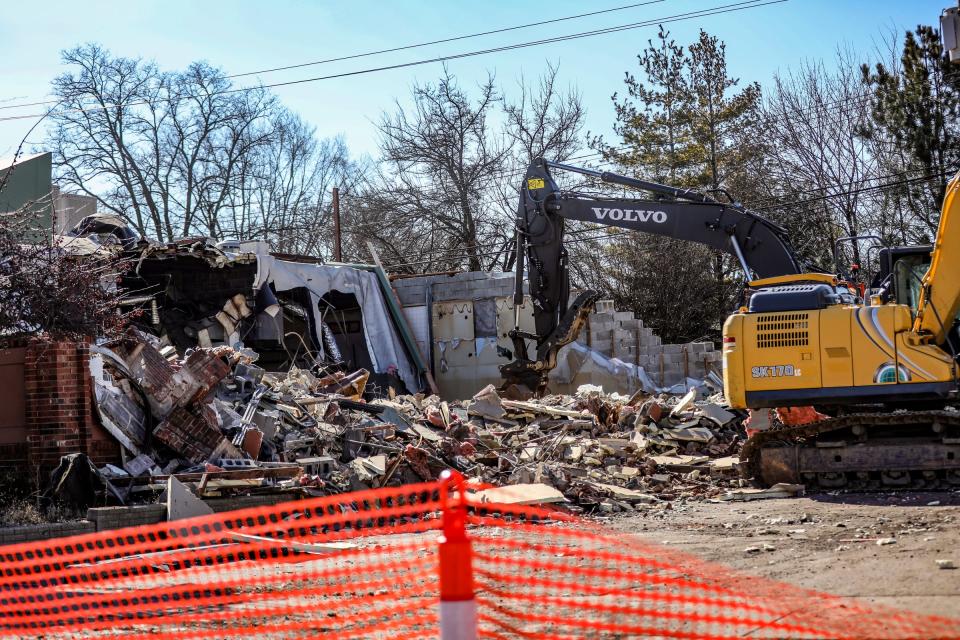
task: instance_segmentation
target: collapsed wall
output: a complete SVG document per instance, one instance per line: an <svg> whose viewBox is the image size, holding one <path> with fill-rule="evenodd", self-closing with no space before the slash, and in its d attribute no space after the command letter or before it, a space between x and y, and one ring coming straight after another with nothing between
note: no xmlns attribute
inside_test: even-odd
<svg viewBox="0 0 960 640"><path fill-rule="evenodd" d="M701 379L712 373L722 375L722 353L715 350L712 342L694 342L678 344L662 344L661 339L632 312L616 311L612 300L602 300L597 303L595 311L589 316L587 326L578 339L579 342L604 355L643 368L651 379L661 386L670 386L681 382L687 378Z"/></svg>
<svg viewBox="0 0 960 640"><path fill-rule="evenodd" d="M500 384L499 366L510 362L512 346L508 334L514 323L514 274L509 272L469 272L450 275L433 275L398 278L392 281L424 359L431 362L434 375L443 397L468 398L485 384ZM551 390L567 393L582 384L598 384L608 391L631 393L641 386L649 390L685 384L688 379L700 380L711 374L721 375L721 356L712 343L665 344L631 312L615 311L612 301L600 301L577 342L560 351L557 368L551 375ZM535 332L529 298L521 308L520 324L522 331Z"/></svg>

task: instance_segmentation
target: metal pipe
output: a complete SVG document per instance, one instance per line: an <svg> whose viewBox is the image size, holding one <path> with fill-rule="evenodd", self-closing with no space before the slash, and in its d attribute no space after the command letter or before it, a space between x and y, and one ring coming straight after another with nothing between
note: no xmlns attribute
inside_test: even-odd
<svg viewBox="0 0 960 640"><path fill-rule="evenodd" d="M735 236L731 233L730 238L731 244L744 272L745 277L748 282L752 280L753 276Z"/></svg>
<svg viewBox="0 0 960 640"><path fill-rule="evenodd" d="M715 203L716 200L704 194L687 189L682 189L626 176L606 171L600 171L544 160L545 166L582 174L598 178L607 183L622 185L671 196L675 198L705 203Z"/></svg>

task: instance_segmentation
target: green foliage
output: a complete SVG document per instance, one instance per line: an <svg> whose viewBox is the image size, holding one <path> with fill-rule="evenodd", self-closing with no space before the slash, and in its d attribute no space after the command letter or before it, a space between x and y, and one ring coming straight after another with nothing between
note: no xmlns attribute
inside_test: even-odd
<svg viewBox="0 0 960 640"><path fill-rule="evenodd" d="M594 139L593 145L622 167L648 179L673 185L700 188L719 188L739 170L745 153L750 153L738 134L756 120L761 95L759 84L753 83L735 93L739 80L728 75L725 54L725 44L701 30L698 40L685 48L678 45L662 27L656 38L637 58L644 76L640 79L629 72L625 73L626 97L612 96L616 114L615 131L627 149L609 145L600 137Z"/></svg>
<svg viewBox="0 0 960 640"><path fill-rule="evenodd" d="M614 147L598 136L591 144L625 171L653 181L704 190L719 189L738 181L747 157L760 151L740 134L755 122L760 104L760 87L755 82L737 91L739 81L728 74L723 42L701 30L697 41L684 48L678 45L662 27L657 36L638 57L641 75L625 74L626 96L612 95L616 116L614 130L622 142ZM729 257L697 245L654 238L643 234L625 234L608 245L609 255L603 267L611 293L620 305L638 313L668 341L681 341L718 336L723 320L732 307L742 276L736 263Z"/></svg>
<svg viewBox="0 0 960 640"><path fill-rule="evenodd" d="M913 181L888 190L892 206L905 209L915 218L925 223L912 240L927 243L936 231L940 208L947 184L955 171L960 167L960 130L956 121L960 108L960 72L952 68L944 55L939 33L934 27L919 25L916 30L906 32L899 65L878 63L872 68L865 63L861 68L863 80L872 90L871 109L872 122L863 133L865 137L889 145L895 153L890 155L890 168L904 172Z"/></svg>
<svg viewBox="0 0 960 640"><path fill-rule="evenodd" d="M605 270L611 296L619 308L632 310L666 343L678 343L705 339L718 340L722 320L731 310L730 301L738 292L738 284L727 278L719 288L708 277L716 270L716 255L700 246L682 240L625 232L622 239L608 246L608 263Z"/></svg>

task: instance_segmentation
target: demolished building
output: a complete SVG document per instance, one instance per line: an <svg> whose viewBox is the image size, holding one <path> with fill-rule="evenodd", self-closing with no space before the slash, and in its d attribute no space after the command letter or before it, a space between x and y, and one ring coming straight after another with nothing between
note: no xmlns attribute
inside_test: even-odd
<svg viewBox="0 0 960 640"><path fill-rule="evenodd" d="M562 355L555 385L567 393L531 403L498 395L488 383L497 383L513 319L511 274L469 274L390 280L379 265L323 264L312 258L275 254L262 242L216 244L199 237L163 244L139 241L114 220L87 220L83 251L112 244L130 264L120 281L124 310L135 312L131 327L120 338L57 347L46 362L57 372L49 376L22 357L23 378L55 385L41 394L28 395L24 410L37 423L28 437L43 445L25 456L34 475L56 465L54 490L70 485L69 478L87 473L81 485L95 488L87 504L127 504L155 500L174 478L199 496L269 495L284 499L435 479L444 468L455 468L485 484L539 484L584 507L618 510L635 502L654 503L676 496L709 496L732 486L730 461L717 466L711 460L735 454L742 439L744 414L723 410L721 397L702 400L719 389L717 354L705 345L682 346L683 363L637 320L603 307L592 317L591 331ZM657 394L667 390L683 393L693 388L681 404ZM77 403L52 414L43 408L64 399ZM596 380L628 396L581 384ZM79 376L69 391L59 382L73 373ZM70 437L44 437L66 427ZM530 313L521 308L521 322L531 324ZM677 481L690 490L675 491Z"/></svg>
<svg viewBox="0 0 960 640"><path fill-rule="evenodd" d="M514 274L507 272L468 272L396 278L392 282L424 360L428 361L442 396L446 398L470 398L481 386L500 383L499 367L510 362L513 344L508 335L514 324ZM550 388L555 392L572 393L582 384L601 385L606 391L630 394L638 388L654 393L669 390L681 394L710 375L718 382L722 372L722 355L711 342L665 344L631 312L615 311L612 300L599 301L576 342L560 350L557 367L550 374ZM525 301L519 314L521 331L535 333L531 304Z"/></svg>
<svg viewBox="0 0 960 640"><path fill-rule="evenodd" d="M285 260L270 254L266 243L259 242L240 243L230 252L203 239L188 239L165 245L151 245L139 252L134 269L120 283L127 292L136 292L125 301L142 309L137 325L159 337L161 348L172 345L180 354L191 348L225 346L253 349L259 356L260 367L271 371L328 366L370 370L372 383L414 393L426 386L425 367L415 349L404 340L407 333L403 318L388 305L389 289L375 267L366 265L329 265L298 256Z"/></svg>

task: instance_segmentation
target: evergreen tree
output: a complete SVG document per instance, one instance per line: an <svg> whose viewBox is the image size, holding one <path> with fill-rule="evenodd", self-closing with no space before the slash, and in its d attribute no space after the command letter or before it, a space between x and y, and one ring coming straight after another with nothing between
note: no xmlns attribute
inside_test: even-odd
<svg viewBox="0 0 960 640"><path fill-rule="evenodd" d="M864 132L865 136L878 142L880 148L885 148L884 163L891 172L903 172L904 183L887 192L892 205L906 211L910 218L922 222L913 233L913 241L929 241L935 232L939 219L940 208L947 184L960 166L960 129L956 123L960 104L960 73L952 69L944 54L938 29L920 24L916 30L906 32L899 65L862 65L863 80L872 90L871 110L872 122Z"/></svg>
<svg viewBox="0 0 960 640"><path fill-rule="evenodd" d="M740 81L728 75L725 53L725 44L701 29L698 41L688 47L689 55L687 65L694 106L690 115L691 138L697 142L692 146L694 166L700 167L700 174L692 177L697 184L719 190L726 182L728 178L742 168L745 155L750 153L750 147L743 144L736 134L753 124L757 115L761 92L759 83L752 83L737 93L731 93Z"/></svg>
<svg viewBox="0 0 960 640"><path fill-rule="evenodd" d="M613 130L622 141L616 147L597 137L591 143L624 172L653 181L703 190L718 190L736 182L750 144L744 144L742 133L754 121L760 98L759 84L751 84L737 92L739 80L728 75L723 42L701 30L698 40L686 48L678 45L662 27L656 37L638 57L641 77L625 73L626 96L613 95L616 118ZM678 341L718 337L723 320L735 304L734 298L742 280L739 264L722 254L694 244L625 231L608 246L606 279L616 283L611 292L618 303L641 314L663 338ZM680 308L689 309L690 313L677 313Z"/></svg>
<svg viewBox="0 0 960 640"><path fill-rule="evenodd" d="M626 97L621 100L616 92L612 97L616 114L614 130L628 148L624 150L604 144L602 138L597 138L593 144L603 150L605 157L625 168L634 168L650 180L675 184L682 182L691 161L690 113L693 101L686 71L688 62L684 51L661 25L656 42L648 41L648 48L636 57L645 77L642 81L629 72L625 72Z"/></svg>

